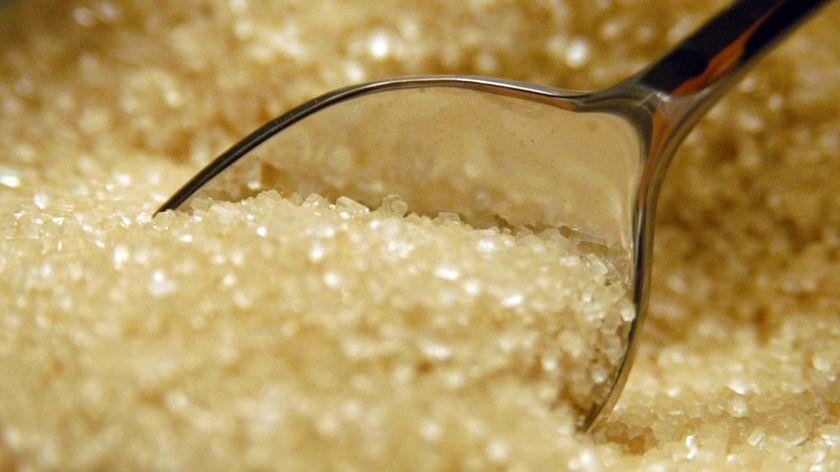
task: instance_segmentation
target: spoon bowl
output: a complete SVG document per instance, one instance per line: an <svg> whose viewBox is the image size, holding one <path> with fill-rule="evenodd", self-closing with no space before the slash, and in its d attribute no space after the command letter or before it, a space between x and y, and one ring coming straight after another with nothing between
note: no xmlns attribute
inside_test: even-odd
<svg viewBox="0 0 840 472"><path fill-rule="evenodd" d="M316 193L334 201L344 195L373 208L390 195L398 195L414 213L434 216L441 212L453 213L475 228L524 227L537 231L557 227L584 249L606 258L616 268L614 282L622 284L627 293L640 292L633 269L634 247L633 206L643 162L645 141L641 126L604 105L602 97L486 78L468 77L421 77L394 79L347 88L308 103L268 124L202 173L165 205L164 209L189 208L205 200L238 201L271 188L286 196ZM586 413L603 402L614 382L616 360L626 355L629 325L611 333L599 343L599 354L592 360L611 374L577 398L576 407ZM565 387L566 391L585 388L579 385Z"/></svg>
<svg viewBox="0 0 840 472"><path fill-rule="evenodd" d="M559 228L585 251L596 252L612 264L635 309L634 317L600 348L605 359L613 360L613 371L575 403L582 412L580 426L588 429L602 413L611 411L629 374L646 311L652 253L653 221L659 189L669 162L681 140L699 118L757 57L825 0L739 0L650 67L612 87L589 94L491 78L460 76L428 76L391 79L348 87L318 97L265 124L208 165L163 205L159 211L187 208L204 200L240 200L272 188L286 195L318 193L332 200L344 195L372 207L390 195L397 194L412 211L421 214L454 213L474 227L526 227L536 230Z"/></svg>

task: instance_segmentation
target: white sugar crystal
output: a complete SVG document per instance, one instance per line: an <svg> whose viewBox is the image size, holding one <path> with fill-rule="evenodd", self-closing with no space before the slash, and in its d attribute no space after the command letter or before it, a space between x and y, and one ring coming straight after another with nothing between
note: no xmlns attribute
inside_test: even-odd
<svg viewBox="0 0 840 472"><path fill-rule="evenodd" d="M176 285L163 270L157 270L152 273L151 278L147 286L149 292L156 297L160 297L171 294L177 289Z"/></svg>
<svg viewBox="0 0 840 472"><path fill-rule="evenodd" d="M0 185L2 185L11 188L17 188L21 185L21 181L20 177L16 174L9 171L3 172L3 169L0 169Z"/></svg>
<svg viewBox="0 0 840 472"><path fill-rule="evenodd" d="M440 265L435 269L434 274L436 277L447 280L457 280L460 275L460 271L455 267L447 265Z"/></svg>

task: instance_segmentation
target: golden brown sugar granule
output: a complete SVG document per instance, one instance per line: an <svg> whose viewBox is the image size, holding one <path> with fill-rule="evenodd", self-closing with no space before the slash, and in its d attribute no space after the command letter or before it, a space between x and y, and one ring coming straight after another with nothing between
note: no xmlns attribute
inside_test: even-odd
<svg viewBox="0 0 840 472"><path fill-rule="evenodd" d="M575 89L592 89L613 83L656 57L727 2L698 0L614 1L272 1L42 1L0 0L0 367L0 470L698 470L783 470L829 472L840 469L840 35L840 6L834 1L772 53L701 121L674 160L660 203L649 319L635 369L614 414L591 434L576 433L569 405L550 408L581 332L563 334L563 326L592 307L621 317L621 294L603 282L604 267L553 235L481 233L445 215L438 219L405 216L397 199L368 211L349 201L289 200L268 192L246 202L201 204L196 211L152 216L154 209L206 161L266 120L317 94L358 81L418 73L464 73L494 75ZM567 317L549 316L552 304L564 306ZM497 242L495 252L481 252L483 239ZM419 251L428 257L399 258L404 251ZM567 304L583 294L585 305ZM562 257L535 257L542 250Z"/></svg>

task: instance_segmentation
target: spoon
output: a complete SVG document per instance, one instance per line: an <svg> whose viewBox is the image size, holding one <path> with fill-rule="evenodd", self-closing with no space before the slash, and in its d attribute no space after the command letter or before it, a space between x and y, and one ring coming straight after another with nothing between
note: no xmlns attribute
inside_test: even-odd
<svg viewBox="0 0 840 472"><path fill-rule="evenodd" d="M219 156L175 193L158 211L188 207L195 197L237 201L271 187L287 194L316 192L333 199L345 195L372 206L388 195L397 194L417 213L453 212L474 226L556 227L607 256L624 275L621 280L633 302L635 317L619 334L624 337L616 368L593 393L591 403L584 408L580 426L586 430L612 410L629 375L644 319L649 292L654 218L659 190L670 161L682 139L714 102L740 78L750 65L826 0L740 0L731 5L649 67L612 87L587 94L493 78L465 76L428 76L390 79L343 88L311 100L269 122Z"/></svg>

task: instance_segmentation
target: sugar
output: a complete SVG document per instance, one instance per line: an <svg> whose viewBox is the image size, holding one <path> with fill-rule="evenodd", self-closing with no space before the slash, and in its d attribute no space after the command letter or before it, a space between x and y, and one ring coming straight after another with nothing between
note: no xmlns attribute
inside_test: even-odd
<svg viewBox="0 0 840 472"><path fill-rule="evenodd" d="M151 217L156 206L217 152L296 103L361 78L433 73L492 74L573 89L606 87L635 71L712 14L721 2L456 2L407 0L398 6L365 0L248 3L224 1L155 3L88 0L74 2L0 2L0 314L0 470L227 470L431 470L802 470L840 470L836 375L840 361L837 255L838 97L836 28L840 7L833 2L751 72L745 85L722 100L687 139L668 174L659 207L651 309L635 369L614 415L590 434L575 433L576 410L623 346L596 326L616 330L635 315L614 290L598 290L611 275L554 230L533 236L467 228L454 213L427 220L406 218L410 208L395 195L367 212L352 202L266 192L244 203L195 202L195 211ZM343 178L378 188L348 169ZM256 189L258 174L241 183Z"/></svg>
<svg viewBox="0 0 840 472"><path fill-rule="evenodd" d="M148 291L155 297L159 297L173 293L177 289L175 282L171 280L163 270L156 270L152 273L150 282L148 284Z"/></svg>

